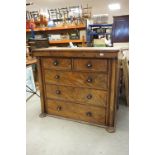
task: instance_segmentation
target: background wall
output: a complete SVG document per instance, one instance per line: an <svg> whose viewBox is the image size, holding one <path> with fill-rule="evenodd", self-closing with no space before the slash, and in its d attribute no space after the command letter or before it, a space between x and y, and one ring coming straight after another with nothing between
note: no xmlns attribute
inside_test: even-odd
<svg viewBox="0 0 155 155"><path fill-rule="evenodd" d="M113 19L112 16L122 15L126 15L129 14L129 0L27 0L27 2L33 2L34 4L26 7L26 10L30 11L34 11L42 9L43 13L44 11L45 13L46 9L59 8L69 6L78 5L82 5L84 7L88 6L87 5L87 4L92 7L92 14L109 14L109 23L112 23ZM111 3L120 3L121 7L121 9L116 11L110 11L107 5Z"/></svg>

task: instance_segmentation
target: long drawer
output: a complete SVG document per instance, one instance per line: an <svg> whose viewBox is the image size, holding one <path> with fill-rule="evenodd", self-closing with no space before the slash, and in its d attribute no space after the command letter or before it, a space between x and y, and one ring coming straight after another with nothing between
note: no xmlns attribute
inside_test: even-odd
<svg viewBox="0 0 155 155"><path fill-rule="evenodd" d="M105 109L103 108L89 106L78 104L71 103L62 101L52 100L47 100L46 103L46 111L48 114L60 116L73 119L84 121L92 123L95 123L104 125L105 123Z"/></svg>
<svg viewBox="0 0 155 155"><path fill-rule="evenodd" d="M74 102L81 103L83 103L91 105L101 106L106 107L107 105L107 92L105 91L92 89L80 88L64 86L54 85L50 85L46 84L46 94L47 98L62 100Z"/></svg>
<svg viewBox="0 0 155 155"><path fill-rule="evenodd" d="M46 70L44 71L45 77L45 83L54 84L66 85L78 87L90 87L94 88L103 89L107 90L108 88L108 75L104 73L84 73L76 72L62 71L50 70Z"/></svg>

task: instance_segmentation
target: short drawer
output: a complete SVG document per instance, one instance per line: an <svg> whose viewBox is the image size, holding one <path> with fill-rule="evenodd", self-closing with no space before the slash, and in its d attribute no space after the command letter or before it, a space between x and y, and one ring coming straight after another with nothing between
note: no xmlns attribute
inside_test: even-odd
<svg viewBox="0 0 155 155"><path fill-rule="evenodd" d="M49 69L64 70L71 70L71 59L61 58L44 58L42 59L43 63L43 67Z"/></svg>
<svg viewBox="0 0 155 155"><path fill-rule="evenodd" d="M88 87L102 89L108 89L108 75L105 73L91 73L93 72L87 73L76 72L62 71L50 70L46 70L44 71L45 77L45 83L54 84L66 85L70 86L83 87Z"/></svg>
<svg viewBox="0 0 155 155"><path fill-rule="evenodd" d="M53 100L47 100L46 103L46 111L47 113L52 115L61 116L67 118L78 120L85 121L91 123L95 123L103 125L105 124L105 110L104 108L88 106L79 104L76 104L68 102Z"/></svg>
<svg viewBox="0 0 155 155"><path fill-rule="evenodd" d="M74 59L74 69L76 70L83 71L81 70L88 71L96 71L107 72L108 68L108 61L105 59Z"/></svg>
<svg viewBox="0 0 155 155"><path fill-rule="evenodd" d="M79 88L64 86L54 85L50 85L46 84L46 94L47 98L56 99L61 100L74 102L78 103L82 103L92 105L101 106L106 107L107 105L107 93L106 91L98 90L93 89Z"/></svg>

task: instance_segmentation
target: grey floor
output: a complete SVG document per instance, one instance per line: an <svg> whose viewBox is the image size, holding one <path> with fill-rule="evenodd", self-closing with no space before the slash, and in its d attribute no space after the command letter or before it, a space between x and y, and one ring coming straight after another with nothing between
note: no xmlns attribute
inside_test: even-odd
<svg viewBox="0 0 155 155"><path fill-rule="evenodd" d="M26 155L129 155L129 126L128 107L121 105L117 113L117 125L115 133L109 133L102 128L94 126L79 123L51 117L39 118L40 110L40 100L35 94L27 103L27 131L26 135L27 141L27 151Z"/></svg>

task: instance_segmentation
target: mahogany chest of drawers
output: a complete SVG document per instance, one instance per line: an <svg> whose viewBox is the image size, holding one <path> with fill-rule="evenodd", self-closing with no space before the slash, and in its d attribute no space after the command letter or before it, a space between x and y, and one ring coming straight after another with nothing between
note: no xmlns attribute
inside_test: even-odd
<svg viewBox="0 0 155 155"><path fill-rule="evenodd" d="M118 59L119 49L113 48L84 48L45 48L37 49L33 50L33 56L36 56L38 61L38 70L40 82L41 104L41 116L46 116L47 114L52 116L56 116L73 120L87 123L99 126L104 127L110 132L115 132L116 116L117 95L118 89Z"/></svg>

